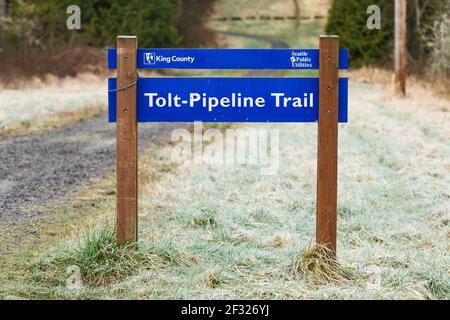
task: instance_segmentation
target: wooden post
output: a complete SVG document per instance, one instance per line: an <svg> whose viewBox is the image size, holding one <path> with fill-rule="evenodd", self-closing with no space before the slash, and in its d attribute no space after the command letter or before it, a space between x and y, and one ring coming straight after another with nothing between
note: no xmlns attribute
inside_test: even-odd
<svg viewBox="0 0 450 320"><path fill-rule="evenodd" d="M396 94L404 96L406 93L406 73L407 53L406 38L406 34L407 0L395 0L395 81L394 86Z"/></svg>
<svg viewBox="0 0 450 320"><path fill-rule="evenodd" d="M316 242L329 248L332 252L336 253L337 200L337 172L338 150L338 102L339 38L338 36L320 36L319 98L318 144L317 173L316 234Z"/></svg>
<svg viewBox="0 0 450 320"><path fill-rule="evenodd" d="M116 240L118 245L136 242L137 238L138 207L137 160L137 121L136 90L137 84L132 85L137 79L136 61L137 43L137 38L134 36L118 36L117 41L117 90L116 154L117 194L117 213Z"/></svg>

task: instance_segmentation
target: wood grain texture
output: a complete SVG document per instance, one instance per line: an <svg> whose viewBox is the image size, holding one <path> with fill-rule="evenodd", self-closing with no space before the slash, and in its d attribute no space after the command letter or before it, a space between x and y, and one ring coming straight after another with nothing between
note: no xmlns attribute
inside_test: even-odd
<svg viewBox="0 0 450 320"><path fill-rule="evenodd" d="M327 247L335 253L336 249L337 204L337 175L338 147L338 70L339 37L335 36L320 36L319 97L318 146L317 171L316 236L316 242Z"/></svg>
<svg viewBox="0 0 450 320"><path fill-rule="evenodd" d="M132 243L137 241L138 205L138 182L137 172L138 168L137 153L137 130L136 85L123 90L117 91L116 154L117 196L117 213L116 240L118 244ZM136 63L137 41L137 37L122 36L117 37L117 88L125 87L136 81Z"/></svg>

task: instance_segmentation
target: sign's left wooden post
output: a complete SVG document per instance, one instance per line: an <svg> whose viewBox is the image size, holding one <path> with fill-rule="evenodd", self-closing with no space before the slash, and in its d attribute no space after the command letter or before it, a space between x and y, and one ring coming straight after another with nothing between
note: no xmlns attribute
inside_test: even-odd
<svg viewBox="0 0 450 320"><path fill-rule="evenodd" d="M137 180L138 163L137 159L138 153L137 143L138 139L136 98L137 94L137 38L134 36L118 36L117 41L117 97L116 110L117 114L116 129L116 164L117 186L117 210L116 241L118 245L129 243L137 242L138 206L138 185Z"/></svg>

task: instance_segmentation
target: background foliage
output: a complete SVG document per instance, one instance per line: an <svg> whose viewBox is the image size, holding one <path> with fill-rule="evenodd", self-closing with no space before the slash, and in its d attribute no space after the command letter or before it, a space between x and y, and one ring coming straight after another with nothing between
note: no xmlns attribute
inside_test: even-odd
<svg viewBox="0 0 450 320"><path fill-rule="evenodd" d="M326 30L327 34L340 34L341 45L349 49L353 68L364 65L386 65L392 63L394 38L394 1L390 0L334 0L329 12ZM420 68L430 55L432 50L428 44L433 38L433 27L436 21L441 20L444 13L449 11L449 0L412 0L407 2L407 40L409 59L419 63L413 64ZM369 16L366 12L368 5L378 5L381 10L381 30L371 30L366 27L366 21Z"/></svg>
<svg viewBox="0 0 450 320"><path fill-rule="evenodd" d="M208 16L212 11L215 0L160 0L156 1L124 0L96 0L84 1L79 4L81 11L81 30L67 30L66 20L69 16L66 11L68 6L73 4L73 0L3 0L3 3L8 3L6 13L0 14L0 44L2 60L8 62L0 67L0 72L4 71L27 74L52 73L60 75L75 73L86 62L100 61L99 53L91 49L115 46L116 36L121 34L138 35L139 47L176 47L180 45L193 47L214 45L214 34L205 26ZM20 70L18 59L29 62L27 67ZM66 60L61 69L58 65L61 56Z"/></svg>
<svg viewBox="0 0 450 320"><path fill-rule="evenodd" d="M181 0L140 1L136 0L97 0L85 1L80 5L82 20L82 30L74 32L67 29L65 22L68 16L65 9L74 2L70 0L15 0L10 3L8 15L5 24L6 43L19 43L21 38L29 45L38 45L45 49L51 50L68 42L101 47L113 44L117 34L134 34L139 37L141 46L176 46L180 40L180 34L175 25L177 16L181 5Z"/></svg>

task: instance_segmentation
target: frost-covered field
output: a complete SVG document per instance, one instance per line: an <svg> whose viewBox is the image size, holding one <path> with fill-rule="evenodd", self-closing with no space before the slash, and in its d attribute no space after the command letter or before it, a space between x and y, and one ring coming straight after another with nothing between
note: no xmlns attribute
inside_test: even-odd
<svg viewBox="0 0 450 320"><path fill-rule="evenodd" d="M75 112L82 109L102 105L106 106L107 100L107 83L106 79L92 75L82 75L76 78L54 81L46 85L32 86L19 89L0 89L0 131L6 130L19 124L27 124L32 125L33 121L45 121L45 118L53 116L63 112Z"/></svg>
<svg viewBox="0 0 450 320"><path fill-rule="evenodd" d="M301 251L309 247L314 240L315 219L316 148L317 128L312 124L272 125L280 131L280 170L276 176L261 176L258 166L201 165L181 167L161 182L143 187L141 191L141 240L163 247L170 243L174 251L193 258L192 264L142 272L119 285L128 298L260 298L293 299L316 298L351 299L450 299L449 255L450 177L449 112L449 102L435 99L422 92L422 99L398 99L390 97L390 92L377 86L352 84L350 88L350 123L340 125L340 143L338 218L338 259L343 266L357 269L352 272L360 278L326 285L314 285L290 272ZM167 155L158 157L170 161ZM259 124L250 127L265 127Z"/></svg>
<svg viewBox="0 0 450 320"><path fill-rule="evenodd" d="M349 97L350 123L340 125L338 213L338 259L349 277L319 284L293 271L302 251L310 247L314 241L315 223L316 159L317 126L313 124L272 124L280 133L280 166L277 175L263 177L257 165L192 164L176 165L171 162L172 145L158 147L145 154L139 161L140 170L139 225L140 251L134 253L113 251L114 236L94 232L88 237L80 238L80 229L88 233L89 227L81 228L72 221L69 234L43 251L35 251L38 256L23 272L16 273L17 267L5 267L3 291L0 284L0 297L50 298L217 299L225 298L262 299L450 299L449 250L450 186L449 103L421 93L422 100L411 97L404 99L391 98L389 91L378 86L351 83ZM113 224L115 209L114 179L106 178L73 198L75 202L57 204L46 216L88 216L91 225L104 226L106 221ZM85 287L75 293L65 287L66 267L72 264L81 266ZM239 128L265 128L266 124L250 124ZM205 151L215 147L216 142L207 145ZM44 225L41 234L50 226Z"/></svg>

